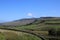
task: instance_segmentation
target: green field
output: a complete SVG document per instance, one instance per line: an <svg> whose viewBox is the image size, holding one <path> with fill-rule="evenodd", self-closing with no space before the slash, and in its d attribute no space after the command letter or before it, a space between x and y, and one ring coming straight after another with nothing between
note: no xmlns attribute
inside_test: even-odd
<svg viewBox="0 0 60 40"><path fill-rule="evenodd" d="M17 26L11 26L13 27L9 26L0 26L0 29L3 28L5 29L6 28L18 30L23 30L27 31L32 32L35 34L47 36L51 37L55 35L57 35L57 34L53 34L53 33L57 33L58 32L58 35L60 35L59 32L60 34L60 25L56 24L53 23L60 23L60 21L56 19L54 20L55 19L51 20L38 20L30 24L19 26L21 25ZM1 40L42 40L39 38L35 36L37 35L32 35L28 33L21 32L17 34L12 32L3 32L5 33L0 33L1 36L0 37ZM49 32L51 29L52 34L50 35L49 36L50 33ZM49 38L46 38L46 40L49 40ZM55 39L50 38L53 40ZM60 39L56 39L59 40L60 40ZM46 25L46 23L47 23L47 24ZM49 25L49 23L50 23L50 24ZM18 34L19 34L19 35L18 36ZM57 36L55 36L55 37L56 37ZM59 36L59 37L60 37L60 36Z"/></svg>
<svg viewBox="0 0 60 40"><path fill-rule="evenodd" d="M41 39L33 35L25 33L20 32L14 33L16 32L2 32L4 33L0 33L0 40L41 40Z"/></svg>

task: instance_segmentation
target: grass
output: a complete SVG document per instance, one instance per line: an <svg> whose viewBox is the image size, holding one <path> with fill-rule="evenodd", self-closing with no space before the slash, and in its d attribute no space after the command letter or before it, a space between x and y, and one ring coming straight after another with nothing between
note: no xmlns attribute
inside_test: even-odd
<svg viewBox="0 0 60 40"><path fill-rule="evenodd" d="M0 40L5 40L5 36L0 32Z"/></svg>
<svg viewBox="0 0 60 40"><path fill-rule="evenodd" d="M21 39L24 40L42 40L37 37L32 35L26 34L25 33Z"/></svg>
<svg viewBox="0 0 60 40"><path fill-rule="evenodd" d="M37 25L29 25L27 26L15 27L15 29L26 30L32 29L36 29L37 27Z"/></svg>
<svg viewBox="0 0 60 40"><path fill-rule="evenodd" d="M60 21L45 21L45 23L60 23Z"/></svg>
<svg viewBox="0 0 60 40"><path fill-rule="evenodd" d="M33 35L26 33L21 32L17 32L7 31L9 32L5 31L7 32L2 32L2 34L0 34L0 40L41 40L41 39Z"/></svg>
<svg viewBox="0 0 60 40"><path fill-rule="evenodd" d="M30 25L20 26L12 27L12 28L20 30L35 30L33 32L37 34L41 34L48 35L48 30L51 29L60 30L60 25L48 25L48 27L45 23L60 23L60 21L46 21L43 23L40 23L40 21L38 21ZM11 40L41 40L41 39L37 37L30 34L25 33L21 33L21 32L17 34L12 32L4 32L3 34L6 36L1 35L0 39L2 40L6 39ZM40 26L37 25L40 24ZM2 28L4 28L3 26ZM7 26L6 28L8 28ZM2 38L4 39L1 39Z"/></svg>
<svg viewBox="0 0 60 40"><path fill-rule="evenodd" d="M48 35L48 31L32 31L36 34L45 35Z"/></svg>
<svg viewBox="0 0 60 40"><path fill-rule="evenodd" d="M59 31L60 29L60 25L48 25L50 26L41 27L41 31L49 31L47 30L53 29Z"/></svg>

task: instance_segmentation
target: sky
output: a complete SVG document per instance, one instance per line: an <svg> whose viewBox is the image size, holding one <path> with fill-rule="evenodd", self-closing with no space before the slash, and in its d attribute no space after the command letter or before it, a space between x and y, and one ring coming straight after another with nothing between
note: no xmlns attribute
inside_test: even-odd
<svg viewBox="0 0 60 40"><path fill-rule="evenodd" d="M24 18L28 18L37 17L35 18L41 17L52 16L56 17L60 17L60 0L0 0L0 20L1 22L6 21L10 21Z"/></svg>

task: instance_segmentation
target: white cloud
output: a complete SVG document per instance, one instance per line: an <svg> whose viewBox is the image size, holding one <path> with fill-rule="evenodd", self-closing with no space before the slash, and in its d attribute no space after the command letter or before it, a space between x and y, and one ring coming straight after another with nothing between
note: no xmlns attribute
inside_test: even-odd
<svg viewBox="0 0 60 40"><path fill-rule="evenodd" d="M31 13L26 14L31 17L33 17L33 14Z"/></svg>

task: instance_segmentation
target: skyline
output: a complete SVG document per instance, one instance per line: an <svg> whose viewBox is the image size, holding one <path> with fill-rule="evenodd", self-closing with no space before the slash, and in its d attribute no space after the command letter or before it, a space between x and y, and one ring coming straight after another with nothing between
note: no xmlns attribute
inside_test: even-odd
<svg viewBox="0 0 60 40"><path fill-rule="evenodd" d="M24 18L29 18L36 17L36 18L40 17L49 16L56 17L60 17L60 0L0 0L0 20L3 21L11 21Z"/></svg>

